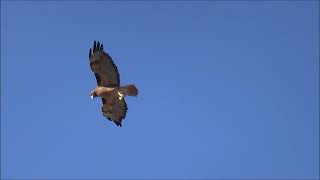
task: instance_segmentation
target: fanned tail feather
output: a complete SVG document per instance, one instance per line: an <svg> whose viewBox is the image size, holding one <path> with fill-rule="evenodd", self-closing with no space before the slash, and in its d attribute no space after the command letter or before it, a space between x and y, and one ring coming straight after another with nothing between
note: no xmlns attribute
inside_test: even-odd
<svg viewBox="0 0 320 180"><path fill-rule="evenodd" d="M129 84L131 85L128 85L120 87L120 89L121 93L125 94L127 96L137 96L138 94L138 90L134 84Z"/></svg>

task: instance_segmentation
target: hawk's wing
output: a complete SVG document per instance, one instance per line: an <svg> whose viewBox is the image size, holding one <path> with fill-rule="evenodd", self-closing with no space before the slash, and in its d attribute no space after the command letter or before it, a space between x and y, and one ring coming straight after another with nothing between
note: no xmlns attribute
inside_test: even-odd
<svg viewBox="0 0 320 180"><path fill-rule="evenodd" d="M122 126L121 122L125 117L128 109L125 101L124 98L120 100L118 98L114 98L109 100L102 98L103 105L102 108L103 116L104 116L109 120L114 121L116 125L121 127Z"/></svg>
<svg viewBox="0 0 320 180"><path fill-rule="evenodd" d="M97 82L98 86L113 87L113 86L118 87L119 87L120 83L120 78L118 70L112 59L107 53L103 51L103 45L98 42L94 41L94 45L92 49L90 47L89 56L91 70L94 72Z"/></svg>

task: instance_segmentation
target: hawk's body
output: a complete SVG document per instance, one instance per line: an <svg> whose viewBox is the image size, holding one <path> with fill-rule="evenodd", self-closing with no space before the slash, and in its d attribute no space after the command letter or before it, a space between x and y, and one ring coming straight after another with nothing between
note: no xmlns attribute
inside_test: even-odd
<svg viewBox="0 0 320 180"><path fill-rule="evenodd" d="M113 61L109 55L103 51L103 45L99 43L94 42L93 49L90 49L89 56L91 70L94 72L97 82L97 88L90 93L92 97L100 96L102 99L102 109L103 115L109 120L114 121L117 126L122 126L121 122L125 117L128 109L124 98L126 95L133 96L137 96L138 92L137 88L133 85L134 84L120 87L120 78L118 70Z"/></svg>

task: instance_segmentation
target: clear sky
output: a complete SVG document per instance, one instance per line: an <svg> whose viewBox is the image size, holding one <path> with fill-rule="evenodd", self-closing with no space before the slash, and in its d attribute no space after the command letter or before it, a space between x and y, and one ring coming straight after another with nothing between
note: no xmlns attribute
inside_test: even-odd
<svg viewBox="0 0 320 180"><path fill-rule="evenodd" d="M245 1L239 2L201 1L117 2L111 1L73 2L1 1L1 178L233 178L319 178L319 1L263 1L257 2ZM120 72L121 84L135 83L141 92L137 98L127 96L128 113L121 129L102 117L100 99L90 100L89 93L96 85L96 80L89 67L88 52L95 39L101 41L114 60Z"/></svg>

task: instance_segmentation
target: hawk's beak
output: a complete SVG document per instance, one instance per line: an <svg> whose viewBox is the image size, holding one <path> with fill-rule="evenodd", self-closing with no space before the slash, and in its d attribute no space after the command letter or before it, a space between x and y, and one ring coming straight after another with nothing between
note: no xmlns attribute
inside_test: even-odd
<svg viewBox="0 0 320 180"><path fill-rule="evenodd" d="M93 99L93 95L89 96L92 98L90 99Z"/></svg>

